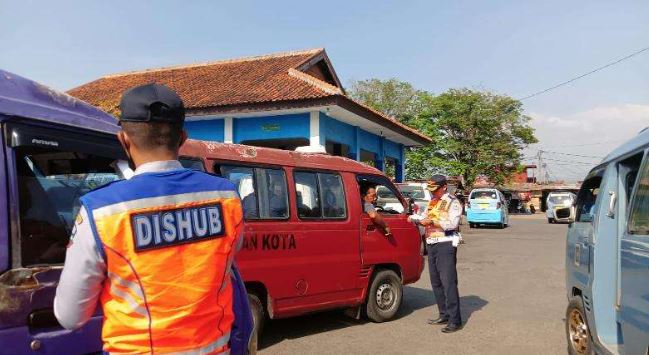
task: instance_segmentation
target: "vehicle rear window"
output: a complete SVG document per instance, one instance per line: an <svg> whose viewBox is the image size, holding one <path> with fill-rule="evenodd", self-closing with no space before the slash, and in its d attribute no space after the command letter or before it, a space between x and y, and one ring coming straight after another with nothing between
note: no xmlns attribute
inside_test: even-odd
<svg viewBox="0 0 649 355"><path fill-rule="evenodd" d="M644 167L639 179L637 181L637 187L630 211L630 216L628 226L628 230L630 234L645 235L649 235L649 163L645 162Z"/></svg>
<svg viewBox="0 0 649 355"><path fill-rule="evenodd" d="M15 151L19 204L21 252L22 265L27 267L39 264L60 264L64 262L66 247L73 228L75 219L80 207L79 197L90 191L120 178L113 167L116 159L72 151L62 151L36 147L17 147Z"/></svg>
<svg viewBox="0 0 649 355"><path fill-rule="evenodd" d="M242 205L244 212L244 218L247 220L264 219L285 219L289 216L287 185L285 173L282 169L258 168L245 166L221 165L216 171L220 172L221 176L233 182L237 187L240 196L242 200Z"/></svg>
<svg viewBox="0 0 649 355"><path fill-rule="evenodd" d="M403 196L409 199L409 198L420 199L425 199L425 193L423 187L419 186L418 186L399 185L398 187Z"/></svg>
<svg viewBox="0 0 649 355"><path fill-rule="evenodd" d="M337 174L329 173L312 172L296 171L294 175L298 216L303 219L343 219L347 217L344 189L341 177Z"/></svg>
<svg viewBox="0 0 649 355"><path fill-rule="evenodd" d="M470 196L470 199L498 199L497 193L495 191L487 190L483 190L479 191L473 191Z"/></svg>

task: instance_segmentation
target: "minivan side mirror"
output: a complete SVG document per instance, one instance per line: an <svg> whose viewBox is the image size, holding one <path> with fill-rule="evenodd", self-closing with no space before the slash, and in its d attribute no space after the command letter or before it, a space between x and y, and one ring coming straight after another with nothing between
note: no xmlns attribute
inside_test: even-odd
<svg viewBox="0 0 649 355"><path fill-rule="evenodd" d="M571 214L571 208L565 207L567 208L560 208L555 211L556 215L556 216L558 219L562 219L569 218Z"/></svg>
<svg viewBox="0 0 649 355"><path fill-rule="evenodd" d="M414 198L409 198L408 201L408 215L410 215L414 214L415 210L416 203Z"/></svg>

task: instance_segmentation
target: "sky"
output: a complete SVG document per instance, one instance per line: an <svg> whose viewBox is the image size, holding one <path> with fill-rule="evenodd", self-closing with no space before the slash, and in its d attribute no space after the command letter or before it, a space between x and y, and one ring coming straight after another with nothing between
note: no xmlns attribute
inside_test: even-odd
<svg viewBox="0 0 649 355"><path fill-rule="evenodd" d="M318 3L298 1L66 1L44 2L0 0L0 68L38 81L59 90L66 90L110 73L304 49L324 47L344 85L356 80L371 78L397 78L411 83L419 89L440 93L452 88L467 87L521 98L616 60L649 45L649 1L546 0L542 1L498 0L486 1L344 1L332 0ZM550 92L523 101L526 114L530 116L540 142L525 150L525 157L536 157L540 149L551 178L577 182L605 154L649 125L649 55L647 51L628 60Z"/></svg>

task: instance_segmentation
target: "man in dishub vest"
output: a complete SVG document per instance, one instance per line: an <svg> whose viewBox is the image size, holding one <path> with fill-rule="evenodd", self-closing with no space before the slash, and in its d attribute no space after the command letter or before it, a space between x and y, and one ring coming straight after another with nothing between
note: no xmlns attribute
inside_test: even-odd
<svg viewBox="0 0 649 355"><path fill-rule="evenodd" d="M240 244L243 225L242 207L235 186L227 180L183 168L177 159L179 148L187 137L183 129L184 105L176 93L162 85L150 84L134 88L124 93L120 105L121 113L119 139L135 169L133 178L112 183L84 195L81 199L81 207L71 239L54 303L55 316L64 327L72 329L82 326L94 312L97 302L101 304L104 316L102 335L104 351L119 353L187 353L207 354L227 352L233 319L233 290L230 281L231 264Z"/></svg>

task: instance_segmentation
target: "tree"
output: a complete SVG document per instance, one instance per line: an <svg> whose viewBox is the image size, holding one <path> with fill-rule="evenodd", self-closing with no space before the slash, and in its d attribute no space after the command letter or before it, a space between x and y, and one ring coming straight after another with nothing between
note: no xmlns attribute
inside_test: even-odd
<svg viewBox="0 0 649 355"><path fill-rule="evenodd" d="M523 108L521 102L507 96L467 89L451 89L437 96L425 91L417 90L410 84L393 79L383 81L376 78L353 83L350 92L352 97L409 125L432 138L434 142L424 147L409 149L407 153L406 175L407 179L425 179L435 172L462 176L470 187L479 175L484 175L494 184L502 184L520 167L521 151L526 145L537 142L533 129L530 125L531 118L523 114Z"/></svg>
<svg viewBox="0 0 649 355"><path fill-rule="evenodd" d="M479 175L485 175L489 181L497 185L505 183L520 166L521 152L524 147L537 141L534 135L534 130L530 125L531 118L523 114L523 107L521 102L505 95L497 95L490 92L466 89L451 89L437 96L431 97L426 107L412 124L422 132L436 138L436 156L429 158L431 163L438 164L451 175L462 175L470 187Z"/></svg>
<svg viewBox="0 0 649 355"><path fill-rule="evenodd" d="M427 93L417 90L409 83L392 78L387 80L371 79L351 82L351 87L348 91L349 95L354 99L382 112L390 117L400 121L408 121L417 115L421 110L421 97Z"/></svg>

